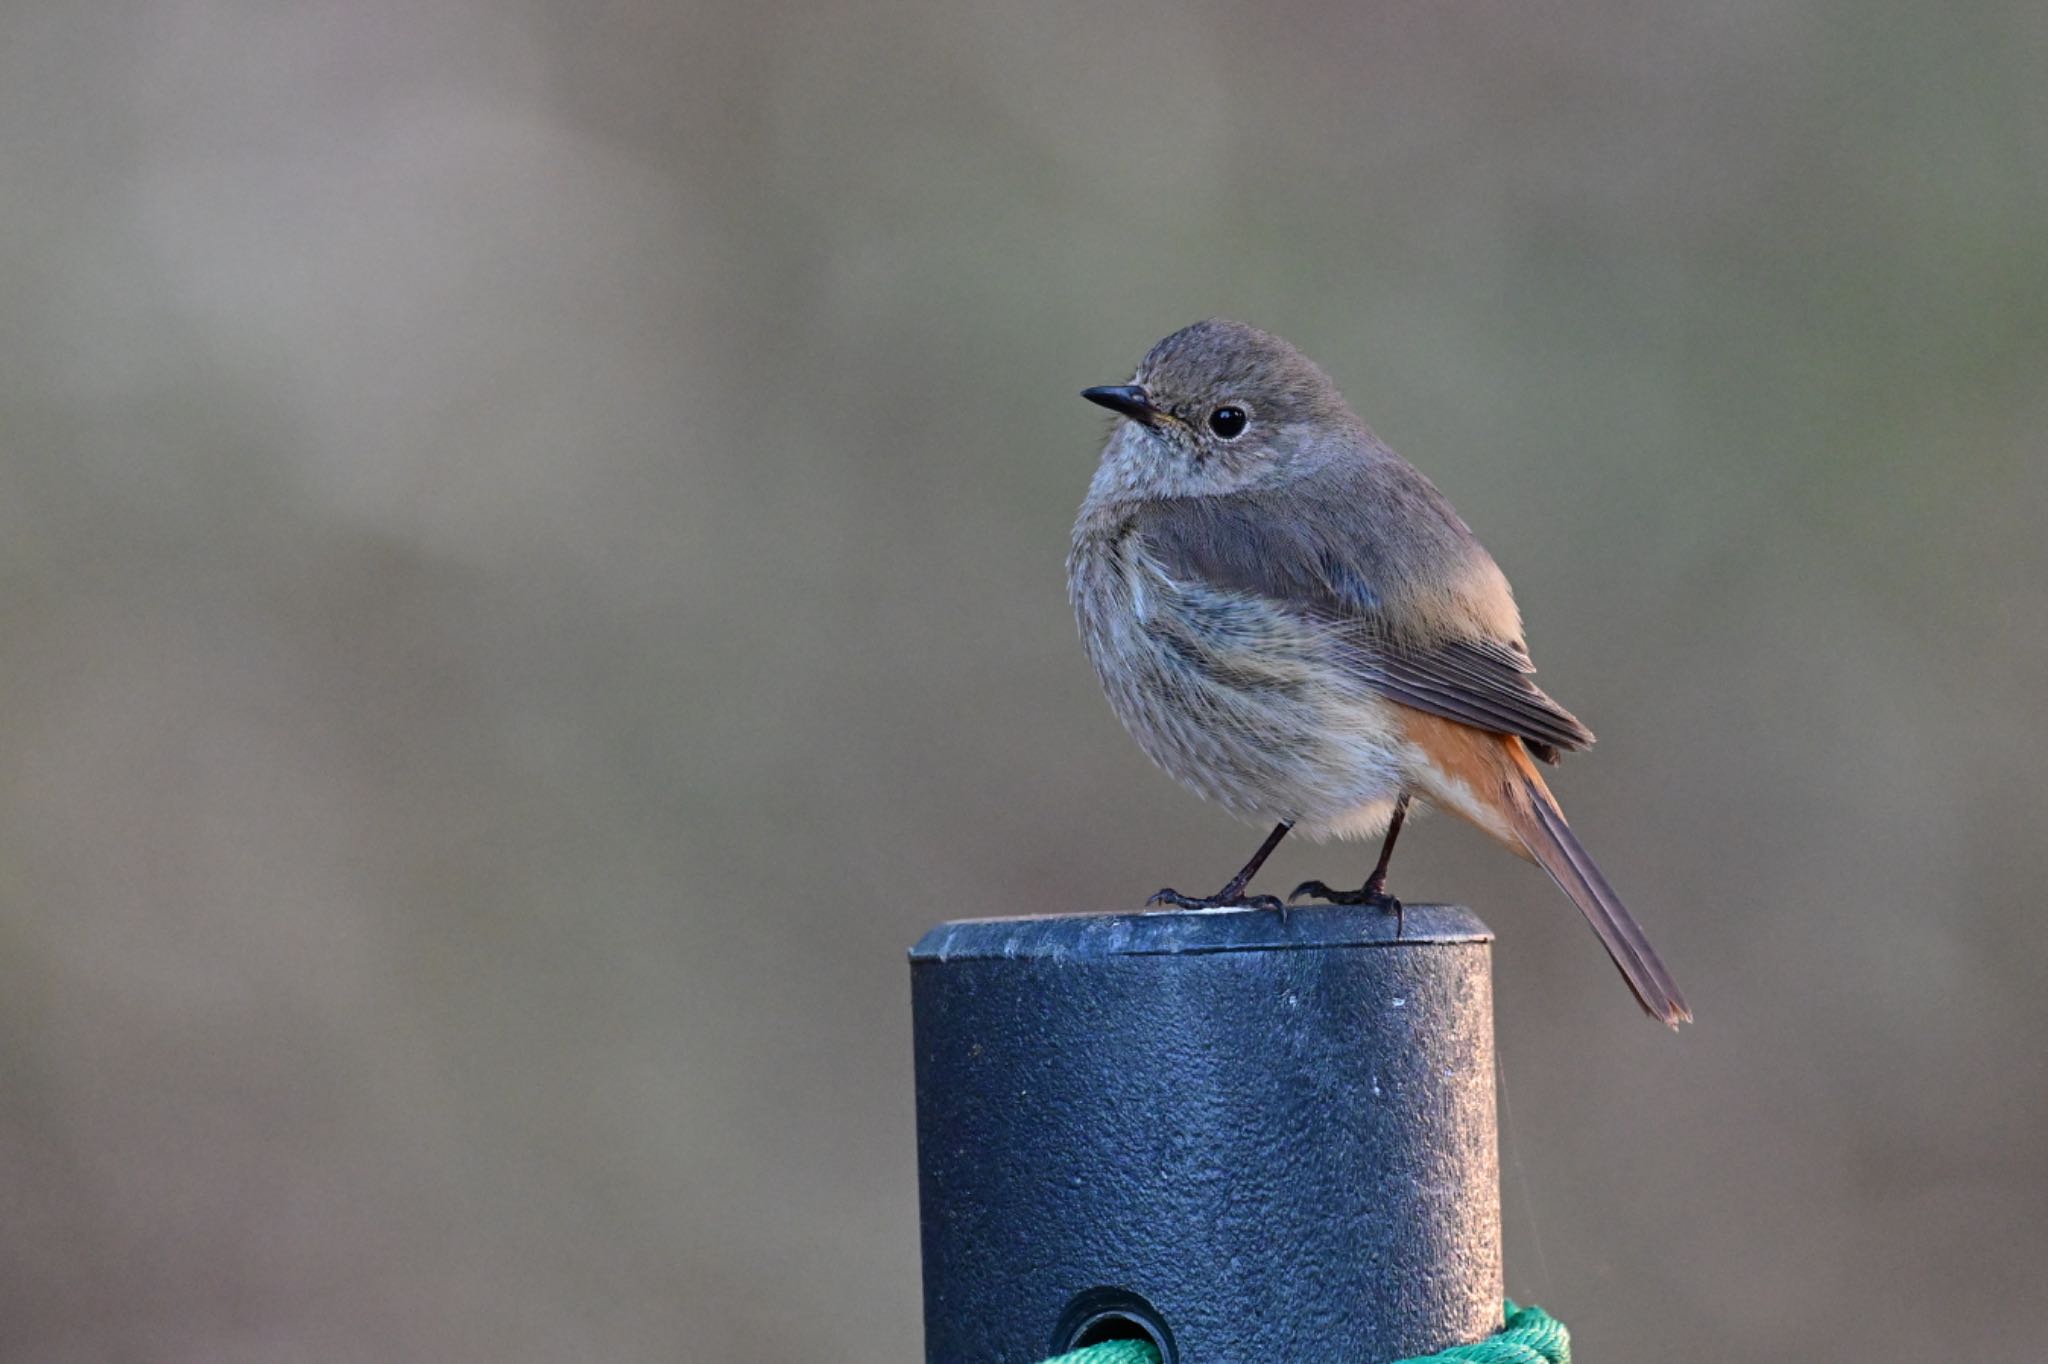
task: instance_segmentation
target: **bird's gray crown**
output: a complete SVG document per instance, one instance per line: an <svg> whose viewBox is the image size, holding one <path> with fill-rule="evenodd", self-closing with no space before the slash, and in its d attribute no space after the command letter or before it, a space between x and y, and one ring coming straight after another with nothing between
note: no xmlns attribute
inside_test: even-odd
<svg viewBox="0 0 2048 1364"><path fill-rule="evenodd" d="M1321 368L1284 339L1243 323L1211 318L1183 328L1157 343L1140 362L1136 378L1159 407L1190 423L1199 422L1216 403L1244 403L1271 427L1304 422L1356 422L1339 390Z"/></svg>

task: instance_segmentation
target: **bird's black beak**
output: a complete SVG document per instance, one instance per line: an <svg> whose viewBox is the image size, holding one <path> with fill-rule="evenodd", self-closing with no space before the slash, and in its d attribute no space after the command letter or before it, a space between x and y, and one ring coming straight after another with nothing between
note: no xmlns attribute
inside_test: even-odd
<svg viewBox="0 0 2048 1364"><path fill-rule="evenodd" d="M1146 390L1140 385L1119 385L1087 388L1080 395L1090 401L1150 427L1163 415L1161 410L1153 405Z"/></svg>

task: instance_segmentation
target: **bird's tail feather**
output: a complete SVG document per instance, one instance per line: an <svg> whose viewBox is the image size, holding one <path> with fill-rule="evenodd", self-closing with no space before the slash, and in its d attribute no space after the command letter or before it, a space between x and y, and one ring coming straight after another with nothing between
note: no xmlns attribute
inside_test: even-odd
<svg viewBox="0 0 2048 1364"><path fill-rule="evenodd" d="M1691 1020L1690 1011L1674 980L1605 876L1574 835L1533 765L1519 761L1527 798L1526 808L1516 811L1515 830L1527 850L1585 915L1646 1012L1672 1027Z"/></svg>

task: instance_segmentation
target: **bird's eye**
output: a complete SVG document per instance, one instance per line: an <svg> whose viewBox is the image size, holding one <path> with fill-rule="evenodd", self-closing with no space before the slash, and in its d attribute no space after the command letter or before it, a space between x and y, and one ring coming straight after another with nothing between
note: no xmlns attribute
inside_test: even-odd
<svg viewBox="0 0 2048 1364"><path fill-rule="evenodd" d="M1217 436L1225 440L1234 439L1244 431L1248 420L1246 412L1236 405L1224 405L1216 408L1209 414L1208 425Z"/></svg>

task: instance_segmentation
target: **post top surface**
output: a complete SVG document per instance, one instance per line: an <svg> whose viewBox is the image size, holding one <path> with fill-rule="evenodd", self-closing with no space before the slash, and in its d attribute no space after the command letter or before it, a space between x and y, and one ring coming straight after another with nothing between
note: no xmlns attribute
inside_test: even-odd
<svg viewBox="0 0 2048 1364"><path fill-rule="evenodd" d="M966 960L1037 958L1088 960L1108 957L1297 950L1342 947L1404 947L1492 942L1493 934L1471 910L1455 905L1412 904L1406 906L1398 940L1395 915L1366 906L1303 905L1290 910L1284 921L1272 910L1245 908L1033 915L953 920L934 927L910 951L913 965Z"/></svg>

